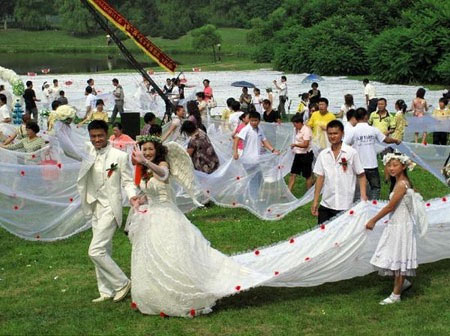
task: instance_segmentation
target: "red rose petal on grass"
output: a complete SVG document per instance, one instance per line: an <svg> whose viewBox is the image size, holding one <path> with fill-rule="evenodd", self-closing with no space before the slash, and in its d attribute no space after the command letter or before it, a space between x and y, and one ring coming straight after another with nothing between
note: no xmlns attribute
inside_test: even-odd
<svg viewBox="0 0 450 336"><path fill-rule="evenodd" d="M295 241L292 237L289 242L291 244L293 244Z"/></svg>
<svg viewBox="0 0 450 336"><path fill-rule="evenodd" d="M257 250L253 252L255 253L254 254L258 256L260 253L260 252L261 251Z"/></svg>
<svg viewBox="0 0 450 336"><path fill-rule="evenodd" d="M445 198L444 196L442 199L443 202L446 202L447 200L446 196Z"/></svg>
<svg viewBox="0 0 450 336"><path fill-rule="evenodd" d="M267 213L268 211L270 214L271 210L272 209L267 209Z"/></svg>
<svg viewBox="0 0 450 336"><path fill-rule="evenodd" d="M136 310L137 308L137 304L135 302L131 302L130 306L132 308L130 309Z"/></svg>
<svg viewBox="0 0 450 336"><path fill-rule="evenodd" d="M281 214L277 214L276 216L277 218L281 217Z"/></svg>
<svg viewBox="0 0 450 336"><path fill-rule="evenodd" d="M388 222L388 220L386 220L385 219L384 224L387 224Z"/></svg>
<svg viewBox="0 0 450 336"><path fill-rule="evenodd" d="M373 200L372 203L373 205L377 205L377 200Z"/></svg>
<svg viewBox="0 0 450 336"><path fill-rule="evenodd" d="M235 287L236 291L240 291L241 289L241 285L240 287L239 285Z"/></svg>
<svg viewBox="0 0 450 336"><path fill-rule="evenodd" d="M350 210L349 214L352 215L354 214L354 211L352 210Z"/></svg>
<svg viewBox="0 0 450 336"><path fill-rule="evenodd" d="M276 270L274 273L275 276L278 276L279 274L278 270L277 272Z"/></svg>
<svg viewBox="0 0 450 336"><path fill-rule="evenodd" d="M429 207L432 205L430 203L426 203L426 206Z"/></svg>
<svg viewBox="0 0 450 336"><path fill-rule="evenodd" d="M25 176L25 171L21 170L23 171L20 171L20 175L23 176Z"/></svg>
<svg viewBox="0 0 450 336"><path fill-rule="evenodd" d="M143 214L147 213L147 210L138 210L138 212Z"/></svg>
<svg viewBox="0 0 450 336"><path fill-rule="evenodd" d="M193 317L195 317L196 313L194 309L191 309L190 311L190 315Z"/></svg>
<svg viewBox="0 0 450 336"><path fill-rule="evenodd" d="M58 162L57 167L61 169L62 168L62 164L60 162L59 164Z"/></svg>
<svg viewBox="0 0 450 336"><path fill-rule="evenodd" d="M325 230L325 224L321 224L320 227L321 230Z"/></svg>
<svg viewBox="0 0 450 336"><path fill-rule="evenodd" d="M211 192L208 190L206 190L206 193L209 194Z"/></svg>
<svg viewBox="0 0 450 336"><path fill-rule="evenodd" d="M305 260L305 261L309 261L310 259L310 257L306 257Z"/></svg>
<svg viewBox="0 0 450 336"><path fill-rule="evenodd" d="M277 168L280 170L282 167L279 165Z"/></svg>
<svg viewBox="0 0 450 336"><path fill-rule="evenodd" d="M160 317L164 318L167 317L169 316L164 313L165 312L160 312Z"/></svg>

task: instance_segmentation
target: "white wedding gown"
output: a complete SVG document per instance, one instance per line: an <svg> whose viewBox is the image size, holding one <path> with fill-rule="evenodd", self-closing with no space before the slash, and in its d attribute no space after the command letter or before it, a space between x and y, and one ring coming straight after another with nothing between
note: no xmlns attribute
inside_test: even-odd
<svg viewBox="0 0 450 336"><path fill-rule="evenodd" d="M187 317L210 312L212 307L219 298L239 292L236 288L237 284L243 286L254 285L266 280L272 276L257 273L238 263L231 258L210 247L210 243L205 239L201 233L174 204L168 179L164 180L153 176L146 184L143 180L140 185L148 199L148 205L141 206L139 210L130 215L129 235L132 246L131 272L132 286L131 292L133 301L141 312L147 314L163 314L171 316L183 316Z"/></svg>

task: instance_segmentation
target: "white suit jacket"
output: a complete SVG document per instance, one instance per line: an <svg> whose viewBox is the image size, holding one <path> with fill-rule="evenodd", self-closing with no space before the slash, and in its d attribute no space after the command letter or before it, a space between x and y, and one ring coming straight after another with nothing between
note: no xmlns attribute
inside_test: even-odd
<svg viewBox="0 0 450 336"><path fill-rule="evenodd" d="M104 176L105 180L104 182L110 205L118 226L120 227L122 223L122 186L130 199L137 195L137 190L134 184L132 172L127 153L114 148L108 144L106 155L104 168L105 172ZM88 180L88 174L95 161L96 152L93 144L88 144L88 158L82 161L77 182L77 187L80 194L82 209L86 216L92 216L93 210L93 204L88 204L86 199L89 188L87 186ZM113 164L118 164L117 168L112 174L109 178L106 171ZM95 197L97 195L91 195Z"/></svg>

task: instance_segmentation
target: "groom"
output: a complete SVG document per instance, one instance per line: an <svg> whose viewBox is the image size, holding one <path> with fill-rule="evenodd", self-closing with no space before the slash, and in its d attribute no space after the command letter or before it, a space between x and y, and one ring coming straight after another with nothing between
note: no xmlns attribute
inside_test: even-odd
<svg viewBox="0 0 450 336"><path fill-rule="evenodd" d="M124 188L133 206L137 201L136 192L127 153L111 147L107 140L108 126L104 120L94 120L88 125L88 129L91 143L88 147L88 158L82 161L77 183L80 195L83 212L92 219L92 229L93 235L88 254L95 265L98 288L100 294L99 298L92 300L92 302L101 302L112 299L117 302L125 298L131 287L131 282L111 257L112 251L112 240L116 229L122 225L122 198L121 185Z"/></svg>

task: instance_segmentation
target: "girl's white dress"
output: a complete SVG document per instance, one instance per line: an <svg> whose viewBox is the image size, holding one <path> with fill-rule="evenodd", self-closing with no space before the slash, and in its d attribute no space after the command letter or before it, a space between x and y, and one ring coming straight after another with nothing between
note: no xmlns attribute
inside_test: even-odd
<svg viewBox="0 0 450 336"><path fill-rule="evenodd" d="M418 266L416 247L416 239L417 231L415 223L415 215L414 198L421 195L419 195L405 183L407 189L406 193L392 214L383 232L378 244L375 252L370 261L379 271L380 275L396 275L411 276L415 275L415 270ZM390 198L393 196L391 192Z"/></svg>

